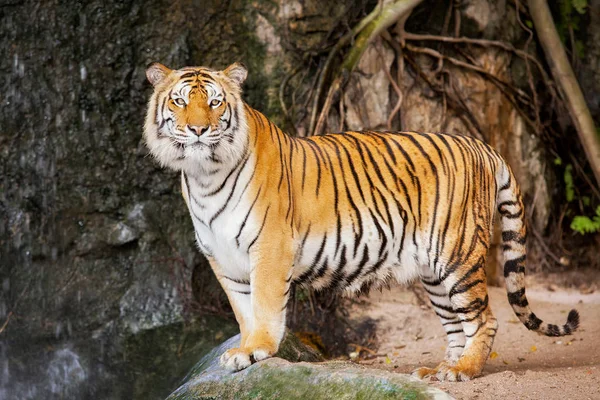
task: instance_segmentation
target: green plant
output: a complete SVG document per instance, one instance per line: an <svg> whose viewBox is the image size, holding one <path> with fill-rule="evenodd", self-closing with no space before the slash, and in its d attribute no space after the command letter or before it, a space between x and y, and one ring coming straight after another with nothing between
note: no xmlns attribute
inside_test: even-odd
<svg viewBox="0 0 600 400"><path fill-rule="evenodd" d="M584 50L584 45L582 41L573 37L575 32L580 31L581 16L587 12L588 8L588 0L561 0L558 2L559 8L559 20L556 26L562 42L566 44L568 41L572 41L572 50L579 58L583 58Z"/></svg>
<svg viewBox="0 0 600 400"><path fill-rule="evenodd" d="M591 218L587 216L575 216L572 221L570 227L573 230L581 234L592 233L600 232L600 206L598 206L595 211L597 213Z"/></svg>
<svg viewBox="0 0 600 400"><path fill-rule="evenodd" d="M572 164L569 164L565 167L564 176L563 178L565 183L566 197L567 201L570 202L574 200L575 196L575 187L573 181L572 171L573 167Z"/></svg>
<svg viewBox="0 0 600 400"><path fill-rule="evenodd" d="M595 214L591 217L583 215L578 215L574 216L569 227L574 231L583 235L586 234L600 232L600 205L595 210ZM592 202L589 196L576 196L576 189L573 176L573 165L569 163L565 167L563 175L563 179L565 186L565 197L568 203L570 203L577 198L585 208L590 207ZM561 157L557 157L554 161L555 166L562 166L563 164ZM567 216L573 215L572 209L567 211Z"/></svg>

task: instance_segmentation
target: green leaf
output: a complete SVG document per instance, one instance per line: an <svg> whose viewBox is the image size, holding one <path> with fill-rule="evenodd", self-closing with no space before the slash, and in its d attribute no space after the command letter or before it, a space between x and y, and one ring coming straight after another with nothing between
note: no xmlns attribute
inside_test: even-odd
<svg viewBox="0 0 600 400"><path fill-rule="evenodd" d="M581 199L584 206L589 206L591 202L591 200L589 196L583 196Z"/></svg>
<svg viewBox="0 0 600 400"><path fill-rule="evenodd" d="M573 6L572 2L577 0L570 0L572 1L566 0L562 0L560 1L559 2L560 14L562 19L567 19L569 18L573 8Z"/></svg>
<svg viewBox="0 0 600 400"><path fill-rule="evenodd" d="M530 20L525 20L525 24L528 28L532 29L533 27L533 22Z"/></svg>
<svg viewBox="0 0 600 400"><path fill-rule="evenodd" d="M586 11L587 6L588 8L588 4L587 0L571 0L573 8L580 14L584 14Z"/></svg>
<svg viewBox="0 0 600 400"><path fill-rule="evenodd" d="M600 206L598 206L595 211L596 211L596 215L591 218L586 216L575 216L570 224L570 228L575 231L581 234L592 233L600 232Z"/></svg>
<svg viewBox="0 0 600 400"><path fill-rule="evenodd" d="M570 225L571 229L583 235L587 233L594 233L600 231L600 217L595 216L593 220L586 216L575 216L572 221Z"/></svg>
<svg viewBox="0 0 600 400"><path fill-rule="evenodd" d="M573 167L572 164L568 164L565 169L564 176L564 180L566 188L565 187L566 193L566 198L568 202L570 202L574 200L575 196L575 192L573 180L572 171Z"/></svg>
<svg viewBox="0 0 600 400"><path fill-rule="evenodd" d="M562 165L562 159L560 157L556 157L554 160L554 165L558 166ZM598 134L600 135L600 130L598 130Z"/></svg>

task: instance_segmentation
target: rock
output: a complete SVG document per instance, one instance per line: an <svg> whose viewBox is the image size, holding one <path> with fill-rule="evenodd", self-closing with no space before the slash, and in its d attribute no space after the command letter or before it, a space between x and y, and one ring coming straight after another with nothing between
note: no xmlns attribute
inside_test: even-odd
<svg viewBox="0 0 600 400"><path fill-rule="evenodd" d="M138 239L139 233L131 227L126 224L122 222L118 222L110 228L108 232L107 239L107 243L113 246L121 246L134 241Z"/></svg>
<svg viewBox="0 0 600 400"><path fill-rule="evenodd" d="M380 129L387 129L387 118L391 112L391 108L389 96L384 96L380 94L389 92L390 82L385 71L390 69L394 59L394 52L379 39L368 46L357 67L358 72L352 75L344 94L344 100L346 107L346 122L349 130ZM329 126L329 130L335 131L339 128L334 126Z"/></svg>
<svg viewBox="0 0 600 400"><path fill-rule="evenodd" d="M224 351L239 344L239 335L235 336L210 352L195 366L185 379L185 383L169 396L166 400L187 400L213 398L218 399L382 399L410 398L415 399L452 399L446 393L410 376L381 370L371 369L348 362L338 361L313 363L321 359L315 351L304 345L293 335L288 333L276 357L256 363L244 370L233 373L219 366L219 358Z"/></svg>
<svg viewBox="0 0 600 400"><path fill-rule="evenodd" d="M191 313L194 298L210 304L221 288L196 247L191 220L180 193L179 174L162 169L148 156L142 140L143 121L151 88L144 74L147 63L157 60L170 66L203 65L221 68L235 61L243 61L251 72L245 90L245 100L270 115L276 115L279 80L273 77L286 71L277 66L270 76L266 71L267 51L280 51L269 58L290 65L294 55L277 46L277 39L268 36L281 31L274 16L278 8L265 8L259 21L255 5L246 2L137 0L116 4L93 0L84 3L68 0L61 3L36 4L19 1L0 7L1 50L0 109L0 282L10 290L0 289L0 325L7 323L0 338L0 362L5 379L0 378L0 398L32 398L159 399L171 392L185 371L199 359L196 352L190 364L165 354L180 355L178 346L190 337L187 331L174 329L173 348L166 349L167 341L157 341L153 348L130 347L125 344L183 325L184 311ZM63 371L79 371L66 351L55 357L50 349L70 349L85 372L59 379ZM194 297L189 283L193 273L206 289ZM163 360L169 360L156 375L161 378L149 379L151 369ZM125 361L147 356L134 368ZM56 371L54 378L40 379L49 370Z"/></svg>
<svg viewBox="0 0 600 400"><path fill-rule="evenodd" d="M188 374L185 380L201 374L217 374L230 375L229 371L225 370L220 366L219 361L220 356L228 349L239 347L240 341L240 336L239 334L232 337L217 347L212 350L197 363ZM288 361L297 362L304 361L308 362L323 361L322 355L312 348L304 344L294 335L287 331L278 352L276 356Z"/></svg>

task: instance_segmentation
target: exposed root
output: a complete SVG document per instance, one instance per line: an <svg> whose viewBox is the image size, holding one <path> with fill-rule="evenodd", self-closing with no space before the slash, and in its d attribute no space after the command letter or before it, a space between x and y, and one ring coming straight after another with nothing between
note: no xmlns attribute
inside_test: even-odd
<svg viewBox="0 0 600 400"><path fill-rule="evenodd" d="M313 112L310 123L309 130L312 134L317 135L321 133L324 126L324 122L331 107L333 99L346 84L349 78L351 73L357 65L368 44L382 32L395 23L402 17L411 12L414 7L419 4L422 0L397 0L393 2L385 5L380 1L378 7L361 22L349 35L345 35L336 45L328 57L325 68L320 77L320 83L323 83L333 60L333 57L345 43L354 37L354 42L345 57L339 70L335 76L329 90L325 101L317 121L316 115L322 91L322 84L319 85L313 104Z"/></svg>

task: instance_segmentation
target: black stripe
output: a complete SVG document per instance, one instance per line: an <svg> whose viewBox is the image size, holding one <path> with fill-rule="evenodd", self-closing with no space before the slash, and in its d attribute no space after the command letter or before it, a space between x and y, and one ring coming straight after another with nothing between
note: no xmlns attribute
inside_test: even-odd
<svg viewBox="0 0 600 400"><path fill-rule="evenodd" d="M445 291L441 293L438 293L428 289L427 285L423 285L424 290L431 296L437 297L441 297L445 298L447 297L447 293Z"/></svg>
<svg viewBox="0 0 600 400"><path fill-rule="evenodd" d="M472 301L464 307L457 307L453 310L458 314L467 314L473 312L477 312L477 317L483 311L487 308L489 299L487 293L483 300L477 298ZM470 319L462 319L464 323L474 319L474 317Z"/></svg>
<svg viewBox="0 0 600 400"><path fill-rule="evenodd" d="M241 284L249 285L250 283L250 281L248 280L240 280L236 279L223 275L220 276L226 279L236 283Z"/></svg>
<svg viewBox="0 0 600 400"><path fill-rule="evenodd" d="M238 167L243 159L241 159L232 169L218 188L213 191L208 193L208 194L203 195L203 197L210 197L215 195L221 191L225 186L229 179L238 168ZM211 161L215 162L216 163L220 163L221 161L217 159L215 154L213 152L211 155Z"/></svg>
<svg viewBox="0 0 600 400"><path fill-rule="evenodd" d="M239 244L239 239L251 212L259 197L260 193L262 189L262 185L257 192L257 194L246 215L240 227L240 229L238 233L235 238L236 244L239 248L240 242Z"/></svg>
<svg viewBox="0 0 600 400"><path fill-rule="evenodd" d="M317 180L315 190L315 194L317 198L319 194L319 193L321 178L321 159L317 153L321 151L319 147L312 140L308 139L307 138L306 142L309 146L309 147L314 154L315 158L315 164L317 168Z"/></svg>
<svg viewBox="0 0 600 400"><path fill-rule="evenodd" d="M377 272L384 264L387 259L388 255L387 251L370 269L365 272L364 276L366 276Z"/></svg>
<svg viewBox="0 0 600 400"><path fill-rule="evenodd" d="M301 242L298 250L297 251L297 259L300 260L301 260L304 251L304 247L307 239L310 232L311 227L311 223L309 221L309 224Z"/></svg>
<svg viewBox="0 0 600 400"><path fill-rule="evenodd" d="M552 324L548 324L547 327L546 337L547 336L561 336L560 328L556 325Z"/></svg>
<svg viewBox="0 0 600 400"><path fill-rule="evenodd" d="M444 326L457 324L461 324L463 323L459 320L449 320L451 321L447 321L441 324Z"/></svg>
<svg viewBox="0 0 600 400"><path fill-rule="evenodd" d="M483 257L480 257L476 264L469 269L464 275L462 275L460 279L456 281L448 293L450 298L454 296L455 294L464 292L463 288L466 286L464 283L468 278L476 272L483 268L485 261Z"/></svg>
<svg viewBox="0 0 600 400"><path fill-rule="evenodd" d="M508 175L508 181L501 187L500 187L499 191L503 191L509 189L511 186L512 177L510 173Z"/></svg>
<svg viewBox="0 0 600 400"><path fill-rule="evenodd" d="M451 306L447 306L434 302L430 297L430 301L433 306L444 311L454 314L456 313L455 309L450 305Z"/></svg>
<svg viewBox="0 0 600 400"><path fill-rule="evenodd" d="M307 271L306 271L299 277L295 281L295 283L300 284L304 283L307 280L312 277L317 264L318 264L323 253L327 238L327 235L324 235L319 249L313 261Z"/></svg>
<svg viewBox="0 0 600 400"><path fill-rule="evenodd" d="M253 246L261 234L266 222L269 210L270 209L270 205L269 205L266 210L265 212L263 221L259 230L256 236L249 245L247 249L247 252L249 252L251 247Z"/></svg>
<svg viewBox="0 0 600 400"><path fill-rule="evenodd" d="M345 279L345 274L342 272L347 263L346 253L347 249L344 244L342 247L340 260L332 276L332 279L328 286L328 287L333 288L340 286L341 281Z"/></svg>
<svg viewBox="0 0 600 400"><path fill-rule="evenodd" d="M502 234L502 238L503 242L513 241L518 243L521 244L525 244L526 240L525 237L521 237L519 233L520 232L512 231L503 231Z"/></svg>
<svg viewBox="0 0 600 400"><path fill-rule="evenodd" d="M323 262L322 266L318 269L312 280L315 280L320 278L325 275L326 272L329 266L328 263L328 258L326 257Z"/></svg>
<svg viewBox="0 0 600 400"><path fill-rule="evenodd" d="M237 184L242 173L246 165L248 160L251 157L247 156L246 156L238 173L235 179L228 197L222 206L213 216L210 220L209 223L209 227L212 227L212 223L218 218L225 209L229 203L235 191Z"/></svg>
<svg viewBox="0 0 600 400"><path fill-rule="evenodd" d="M523 324L530 330L538 330L543 321L537 317L534 313L531 313L528 318L528 320Z"/></svg>
<svg viewBox="0 0 600 400"><path fill-rule="evenodd" d="M378 219L374 214L370 208L368 208L369 212L378 232L379 237L383 241L379 243L380 247L380 249L378 253L378 260L382 255L388 240L388 239L381 225L378 220Z"/></svg>
<svg viewBox="0 0 600 400"><path fill-rule="evenodd" d="M508 292L507 295L510 304L513 305L517 305L521 307L526 307L528 304L527 300L525 296L525 288L522 288L515 292Z"/></svg>
<svg viewBox="0 0 600 400"><path fill-rule="evenodd" d="M485 283L485 281L481 279L476 280L466 284L464 284L459 287L455 287L453 291L451 291L452 294L448 297L452 297L455 295L467 292L467 291L481 283Z"/></svg>
<svg viewBox="0 0 600 400"><path fill-rule="evenodd" d="M302 151L302 158L303 162L302 171L302 185L301 187L304 192L306 173L306 165L307 163L306 152L304 148L304 146L301 141L299 144L299 146Z"/></svg>
<svg viewBox="0 0 600 400"><path fill-rule="evenodd" d="M504 265L504 278L508 277L511 272L518 273L524 273L525 269L524 270L524 265L521 265L525 262L526 258L526 255L522 255L521 257L511 260L506 261Z"/></svg>
<svg viewBox="0 0 600 400"><path fill-rule="evenodd" d="M365 245L364 247L362 259L354 272L348 276L348 278L346 282L347 286L349 286L359 277L365 266L369 260L369 251L367 246Z"/></svg>

